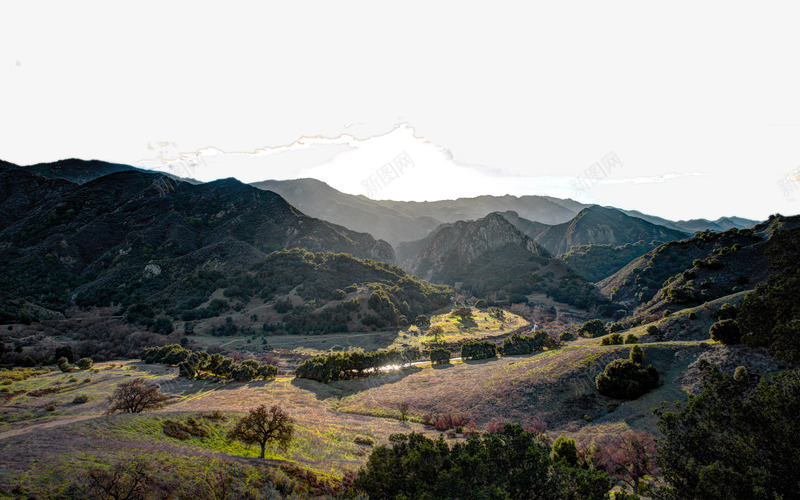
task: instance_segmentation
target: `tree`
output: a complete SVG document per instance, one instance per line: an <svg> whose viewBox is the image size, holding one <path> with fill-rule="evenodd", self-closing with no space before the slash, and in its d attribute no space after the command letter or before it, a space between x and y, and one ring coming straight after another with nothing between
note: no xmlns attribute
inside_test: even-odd
<svg viewBox="0 0 800 500"><path fill-rule="evenodd" d="M773 274L766 283L759 284L754 291L746 294L739 308L736 318L743 334L742 341L749 347L758 347L762 346L770 348L779 359L795 364L800 362L800 301L796 300L800 293L800 229L796 228L791 230L777 231L768 240L773 243L773 249L770 253L774 260Z"/></svg>
<svg viewBox="0 0 800 500"><path fill-rule="evenodd" d="M453 316L459 317L462 321L466 321L472 319L473 317L472 309L469 307L462 307L455 309L452 313Z"/></svg>
<svg viewBox="0 0 800 500"><path fill-rule="evenodd" d="M580 336L592 338L598 337L607 334L606 327L600 319L594 319L587 321L577 330L577 334Z"/></svg>
<svg viewBox="0 0 800 500"><path fill-rule="evenodd" d="M144 411L157 409L163 407L169 398L169 396L160 392L160 386L154 382L148 381L142 378L137 378L130 381L119 384L112 395L108 398L111 404L106 413L111 414L116 412L131 413L139 413Z"/></svg>
<svg viewBox="0 0 800 500"><path fill-rule="evenodd" d="M418 328L422 328L426 327L430 325L430 319L427 315L421 314L415 318L414 323Z"/></svg>
<svg viewBox="0 0 800 500"><path fill-rule="evenodd" d="M557 438L553 443L552 447L551 456L555 462L562 461L571 466L576 466L578 463L578 455L575 440L562 435Z"/></svg>
<svg viewBox="0 0 800 500"><path fill-rule="evenodd" d="M228 440L237 440L249 445L258 444L260 448L260 458L264 459L266 445L271 442L276 442L281 449L287 449L292 439L294 430L294 421L286 412L275 404L269 409L263 404L250 410L248 415L240 419L228 434Z"/></svg>
<svg viewBox="0 0 800 500"><path fill-rule="evenodd" d="M739 377L724 374L717 367L702 359L698 365L703 376L699 394L690 394L685 404L665 405L655 411L662 436L657 443L657 462L662 475L672 488L673 498L742 498L755 499L796 498L800 487L800 448L797 444L800 428L800 371L791 369L758 381L739 372Z"/></svg>
<svg viewBox="0 0 800 500"><path fill-rule="evenodd" d="M149 466L146 460L139 459L122 462L118 462L109 469L99 468L90 469L86 477L92 498L123 500L143 499L148 497L151 492L149 486L151 482Z"/></svg>
<svg viewBox="0 0 800 500"><path fill-rule="evenodd" d="M628 484L635 494L639 494L639 485L642 477L655 474L657 470L654 459L655 455L655 442L652 436L648 433L640 431L629 431L618 435L608 435L599 445L598 459L609 475Z"/></svg>
<svg viewBox="0 0 800 500"><path fill-rule="evenodd" d="M53 359L58 360L63 357L70 363L74 361L75 357L72 347L68 345L63 345L56 348L55 353Z"/></svg>
<svg viewBox="0 0 800 500"><path fill-rule="evenodd" d="M634 345L630 353L629 359L618 359L611 362L605 367L604 371L596 377L596 386L599 393L603 395L617 399L636 399L659 385L659 376L653 365L643 368L644 354L639 345Z"/></svg>
<svg viewBox="0 0 800 500"><path fill-rule="evenodd" d="M398 409L400 413L402 422L405 422L407 414L408 414L410 408L410 404L406 401L403 401L398 404Z"/></svg>
<svg viewBox="0 0 800 500"><path fill-rule="evenodd" d="M631 350L629 354L629 359L635 363L640 365L643 364L645 358L644 353L641 347L636 344Z"/></svg>
<svg viewBox="0 0 800 500"><path fill-rule="evenodd" d="M71 372L72 368L68 361L66 357L61 357L57 360L57 364L59 368L62 372Z"/></svg>
<svg viewBox="0 0 800 500"><path fill-rule="evenodd" d="M601 341L601 345L616 345L623 344L623 337L618 333L614 333L610 335L603 337Z"/></svg>
<svg viewBox="0 0 800 500"><path fill-rule="evenodd" d="M86 358L81 358L77 363L78 368L82 370L88 370L92 369L93 365L93 361L91 358L85 357Z"/></svg>
<svg viewBox="0 0 800 500"><path fill-rule="evenodd" d="M723 319L712 324L709 330L709 334L713 340L718 341L725 345L729 345L738 344L741 340L742 333L737 322L732 319Z"/></svg>
<svg viewBox="0 0 800 500"><path fill-rule="evenodd" d="M610 486L608 475L596 469L570 466L566 461L552 462L550 447L539 439L535 433L525 431L519 424L507 424L498 432L468 437L466 441L451 446L441 438L434 440L417 433L390 435L389 444L376 446L353 482L353 489L372 498L432 498L441 499L487 498L595 500L603 499Z"/></svg>
<svg viewBox="0 0 800 500"><path fill-rule="evenodd" d="M444 364L449 364L450 362L451 353L448 349L440 348L435 348L431 350L430 355L431 363L435 365Z"/></svg>
<svg viewBox="0 0 800 500"><path fill-rule="evenodd" d="M433 336L434 338L434 342L439 342L440 340L440 336L444 335L444 330L442 326L440 325L434 325L428 330L428 334Z"/></svg>

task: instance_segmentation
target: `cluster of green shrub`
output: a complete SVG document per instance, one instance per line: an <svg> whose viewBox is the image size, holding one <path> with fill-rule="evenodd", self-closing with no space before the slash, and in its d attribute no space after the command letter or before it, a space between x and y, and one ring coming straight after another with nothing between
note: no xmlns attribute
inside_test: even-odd
<svg viewBox="0 0 800 500"><path fill-rule="evenodd" d="M391 349L368 352L358 351L335 353L313 357L306 360L294 371L297 378L304 378L326 383L330 381L347 380L363 376L369 372L373 372L384 366L401 365L420 359L421 353L420 348L411 348L403 350Z"/></svg>
<svg viewBox="0 0 800 500"><path fill-rule="evenodd" d="M505 338L502 345L499 350L502 355L513 355L528 354L548 348L548 349L556 347L556 343L543 329L538 331L524 335L515 333L510 336Z"/></svg>
<svg viewBox="0 0 800 500"><path fill-rule="evenodd" d="M443 348L433 348L430 352L430 357L432 365L449 364L450 362L451 354L450 350Z"/></svg>
<svg viewBox="0 0 800 500"><path fill-rule="evenodd" d="M358 472L351 486L353 494L361 493L373 498L399 499L412 498L448 499L531 498L554 498L596 500L605 498L613 483L605 472L578 458L554 455L548 442L533 432L525 431L518 423L500 426L498 432L469 436L465 442L448 445L441 436L437 441L420 434L394 434L389 437L389 445L381 445L375 448L366 463Z"/></svg>
<svg viewBox="0 0 800 500"><path fill-rule="evenodd" d="M614 273L636 258L641 256L664 242L654 240L649 243L641 240L635 243L630 243L616 247L610 244L603 245L593 244L574 247L559 257L582 278L591 282L598 282Z"/></svg>
<svg viewBox="0 0 800 500"><path fill-rule="evenodd" d="M613 333L601 339L601 345L620 345L624 343L627 344L636 344L638 341L638 337L632 333L627 335L624 339L621 334L617 333Z"/></svg>
<svg viewBox="0 0 800 500"><path fill-rule="evenodd" d="M464 343L461 347L461 358L464 360L476 360L493 358L497 356L497 346L493 343L489 341L473 340Z"/></svg>
<svg viewBox="0 0 800 500"><path fill-rule="evenodd" d="M149 364L162 364L179 367L179 376L187 378L196 378L202 371L215 376L234 379L238 381L248 381L260 378L267 379L275 377L278 373L277 367L267 363L260 363L254 360L246 360L238 363L232 358L216 353L211 355L204 351L193 351L185 349L176 343L159 347L145 348L140 355L140 359Z"/></svg>
<svg viewBox="0 0 800 500"><path fill-rule="evenodd" d="M599 393L603 395L617 399L636 399L658 386L659 382L659 374L652 365L644 366L645 355L639 346L635 345L631 350L628 359L617 359L608 364L603 371L596 378L596 386Z"/></svg>

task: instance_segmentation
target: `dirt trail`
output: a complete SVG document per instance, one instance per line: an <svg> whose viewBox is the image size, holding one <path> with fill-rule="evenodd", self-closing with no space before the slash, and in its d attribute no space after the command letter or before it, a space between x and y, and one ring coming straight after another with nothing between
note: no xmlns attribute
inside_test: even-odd
<svg viewBox="0 0 800 500"><path fill-rule="evenodd" d="M101 414L95 414L93 415L82 415L60 418L39 424L35 424L3 432L0 432L0 440L28 433L33 431L52 428L70 424L82 421L101 417Z"/></svg>

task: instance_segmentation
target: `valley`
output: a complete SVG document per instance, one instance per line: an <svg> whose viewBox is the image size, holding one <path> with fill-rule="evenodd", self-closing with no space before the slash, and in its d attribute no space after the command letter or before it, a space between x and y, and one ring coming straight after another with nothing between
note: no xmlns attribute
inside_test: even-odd
<svg viewBox="0 0 800 500"><path fill-rule="evenodd" d="M90 496L131 481L144 498L168 497L181 484L190 484L195 498L214 498L227 491L239 498L356 498L367 493L381 497L380 483L407 480L392 475L389 456L419 446L433 453L463 453L520 439L540 457L553 498L657 497L679 486L670 447L696 438L691 433L668 435L683 420L663 408L694 411L697 398L740 402L740 408L782 408L767 384L784 384L788 400L795 401L794 375L800 358L797 305L800 217L775 215L762 222L733 217L717 220L669 221L634 212L549 197L484 197L425 203L378 201L342 193L312 179L244 184L233 179L199 183L116 164L68 160L28 167L0 164L0 370L0 495L11 497L46 498ZM265 441L264 452L239 427L260 407L291 422L286 442ZM635 479L641 490L632 492L631 459L618 457L628 439L636 442L648 465ZM128 395L147 388L152 405L115 412ZM741 433L753 431L732 408L725 408ZM558 459L562 444L575 451L575 459ZM507 489L511 479L494 478Z"/></svg>

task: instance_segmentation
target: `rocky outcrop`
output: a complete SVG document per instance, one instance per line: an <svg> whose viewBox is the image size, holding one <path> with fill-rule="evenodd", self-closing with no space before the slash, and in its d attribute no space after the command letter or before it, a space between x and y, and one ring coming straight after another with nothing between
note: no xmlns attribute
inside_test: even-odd
<svg viewBox="0 0 800 500"><path fill-rule="evenodd" d="M462 266L470 264L476 259L490 252L510 245L519 247L532 254L542 256L547 253L498 213L492 213L481 219L474 221L461 221L439 227L431 236L426 244L413 260L410 267L411 272L425 279L436 280L446 266Z"/></svg>
<svg viewBox="0 0 800 500"><path fill-rule="evenodd" d="M534 241L548 250L554 255L562 255L577 246L595 244L610 244L614 246L620 246L642 240L649 242L655 240L664 242L682 239L689 235L684 232L654 224L638 218L629 216L616 209L593 206L584 209L569 222L548 227L536 234Z"/></svg>

